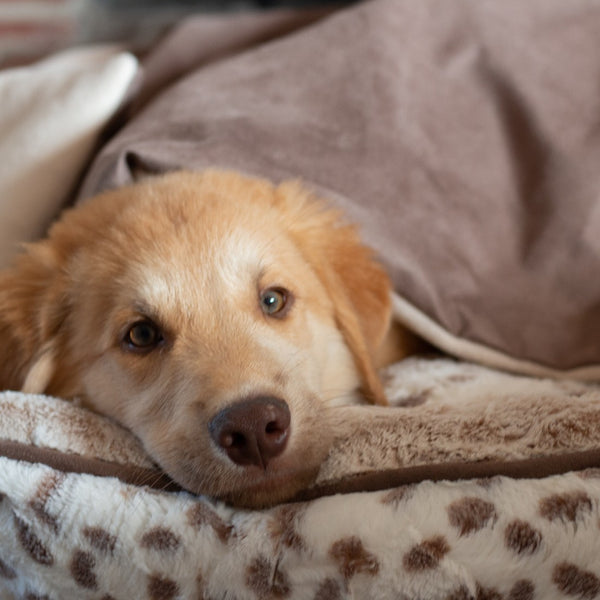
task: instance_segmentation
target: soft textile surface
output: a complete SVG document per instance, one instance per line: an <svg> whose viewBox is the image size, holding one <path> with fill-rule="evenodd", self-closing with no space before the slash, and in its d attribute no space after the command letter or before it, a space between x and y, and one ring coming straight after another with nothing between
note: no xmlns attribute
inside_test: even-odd
<svg viewBox="0 0 600 600"><path fill-rule="evenodd" d="M121 104L138 70L138 61L131 55L112 45L69 50L53 56L31 66L0 71L0 268L7 266L22 243L39 238L67 200L93 153L100 132Z"/></svg>
<svg viewBox="0 0 600 600"><path fill-rule="evenodd" d="M304 498L342 491L387 487L425 478L439 479L510 474L520 477L537 477L573 469L600 465L600 385L516 377L452 360L411 358L391 366L383 372L392 408L365 406L339 407L344 414L336 440L312 487L301 494ZM61 469L117 476L125 481L163 487L166 480L149 459L137 439L117 424L66 401L5 391L1 396L0 455L31 461L38 460Z"/></svg>
<svg viewBox="0 0 600 600"><path fill-rule="evenodd" d="M600 378L600 302L600 139L598 135L600 63L600 3L596 0L516 0L448 1L376 0L340 12L298 32L208 64L189 48L195 41L188 28L179 47L173 37L168 49L178 70L177 51L196 56L200 67L155 98L100 154L86 180L81 197L129 181L140 173L183 167L229 167L275 179L299 177L347 210L382 256L406 305L398 303L398 314L444 349L465 357L527 372L572 371L575 376Z"/></svg>
<svg viewBox="0 0 600 600"><path fill-rule="evenodd" d="M183 166L230 166L276 179L301 176L325 196L345 207L384 256L402 296L395 299L397 314L455 353L523 370L579 368L578 375L594 375L599 358L598 331L598 181L598 1L492 2L378 0L332 17L296 33L224 60L223 56L261 39L246 30L241 39L206 60L174 36L156 64L164 68L173 49L188 52L202 68L153 102L100 154L81 195L129 180L140 172ZM468 599L594 598L600 596L600 389L598 385L515 377L448 360L411 359L386 371L384 380L395 408L346 407L346 425L314 484L297 501L261 511L243 511L175 490L151 462L136 439L114 423L60 400L14 393L0 395L0 599L195 599ZM263 37L276 38L272 20ZM185 44L194 42L193 30L186 29Z"/></svg>
<svg viewBox="0 0 600 600"><path fill-rule="evenodd" d="M245 598L375 598L593 598L600 594L600 510L600 469L594 468L534 480L491 476L500 470L496 461L515 466L525 458L545 457L546 465L559 464L566 453L593 457L586 466L599 465L600 386L518 378L447 360L412 359L387 371L387 388L398 407L364 412L358 420L349 408L348 421L356 430L351 442L339 441L318 475L322 493L324 484L383 467L411 474L411 466L449 464L477 459L476 465L491 465L472 481L425 481L378 491L322 497L308 502L296 502L261 511L244 511L192 496L122 483L118 479L68 472L118 465L111 473L162 487L136 440L118 426L73 405L48 398L11 393L0 395L2 452L11 440L13 456L0 459L0 596L97 599ZM25 448L40 450L31 463L26 455L15 456Z"/></svg>

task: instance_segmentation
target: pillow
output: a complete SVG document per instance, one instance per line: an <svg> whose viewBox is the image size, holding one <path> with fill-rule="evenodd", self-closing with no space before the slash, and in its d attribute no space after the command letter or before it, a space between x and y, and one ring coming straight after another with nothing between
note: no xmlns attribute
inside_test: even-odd
<svg viewBox="0 0 600 600"><path fill-rule="evenodd" d="M18 250L19 244L40 237L67 199L95 147L99 133L122 103L138 70L137 58L113 46L98 46L66 50L30 66L0 71L0 218L0 269L8 264Z"/></svg>

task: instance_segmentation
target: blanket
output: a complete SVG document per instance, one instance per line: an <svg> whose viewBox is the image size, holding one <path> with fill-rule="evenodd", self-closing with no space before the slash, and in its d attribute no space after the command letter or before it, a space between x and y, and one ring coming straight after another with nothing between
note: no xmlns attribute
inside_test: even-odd
<svg viewBox="0 0 600 600"><path fill-rule="evenodd" d="M600 379L600 302L600 203L600 138L598 134L600 58L596 49L600 35L600 5L596 0L466 1L375 0L338 12L292 34L211 60L199 25L195 38L189 28L158 50L163 71L181 66L181 54L195 57L180 80L155 94L97 156L80 193L80 199L151 173L178 168L228 167L274 180L300 178L329 202L339 205L380 255L393 279L398 296L396 316L435 345L462 358L530 374Z"/></svg>
<svg viewBox="0 0 600 600"><path fill-rule="evenodd" d="M345 407L348 429L341 434L312 487L294 501L261 511L245 511L180 491L164 491L169 484L146 456L138 441L120 426L75 405L50 398L6 392L0 396L3 417L0 430L0 588L3 598L149 598L323 599L352 598L593 598L600 594L600 537L597 532L600 515L600 385L515 377L453 360L415 358L389 368L384 377L394 408Z"/></svg>
<svg viewBox="0 0 600 600"><path fill-rule="evenodd" d="M76 187L84 169L97 147L100 134L125 99L138 71L138 59L116 46L103 45L66 50L29 66L0 71L0 268L8 267L22 244L40 239Z"/></svg>

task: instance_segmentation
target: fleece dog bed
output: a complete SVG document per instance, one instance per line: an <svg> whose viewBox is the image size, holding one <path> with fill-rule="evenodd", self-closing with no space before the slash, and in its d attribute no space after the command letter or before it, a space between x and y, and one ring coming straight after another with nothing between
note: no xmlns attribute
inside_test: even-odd
<svg viewBox="0 0 600 600"><path fill-rule="evenodd" d="M260 511L245 511L180 492L163 490L169 483L154 469L135 438L118 426L75 405L54 399L6 392L0 396L3 418L0 430L0 586L4 598L159 599L183 598L292 599L369 598L595 598L600 592L600 468L600 386L516 377L447 359L411 359L388 369L384 377L395 408L347 407L347 426L323 466L313 487L303 492L304 499Z"/></svg>
<svg viewBox="0 0 600 600"><path fill-rule="evenodd" d="M244 598L339 599L594 598L600 596L600 387L590 381L600 378L600 277L598 203L600 148L597 140L600 6L596 1L454 2L378 0L345 10L289 34L315 17L277 16L247 21L239 30L222 20L191 20L146 59L144 80L118 134L100 150L84 181L78 199L149 173L178 168L229 167L277 180L298 176L357 221L394 276L396 316L444 350L459 357L527 374L525 378L450 359L411 359L383 373L393 408L346 407L345 426L312 486L290 502L261 511L244 511L174 489L129 433L113 423L62 400L7 392L0 395L0 592L1 598L98 599ZM203 46L207 39L219 39L219 48ZM183 75L172 87L161 85Z"/></svg>

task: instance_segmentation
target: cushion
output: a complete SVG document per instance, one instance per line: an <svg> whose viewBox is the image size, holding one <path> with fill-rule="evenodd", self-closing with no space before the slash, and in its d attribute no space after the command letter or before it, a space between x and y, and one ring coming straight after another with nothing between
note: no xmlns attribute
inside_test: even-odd
<svg viewBox="0 0 600 600"><path fill-rule="evenodd" d="M67 200L96 147L99 133L119 108L137 72L138 64L134 56L113 46L70 49L29 66L0 71L0 178L0 268L9 264L21 243L39 238Z"/></svg>
<svg viewBox="0 0 600 600"><path fill-rule="evenodd" d="M200 598L274 599L411 598L594 598L600 591L600 509L600 389L597 385L516 377L448 359L412 359L389 368L384 374L393 407L343 407L345 428L320 471L316 483L292 502L252 512L175 490L144 454L138 440L120 426L73 404L56 399L8 392L0 393L0 593L3 597L151 599Z"/></svg>

